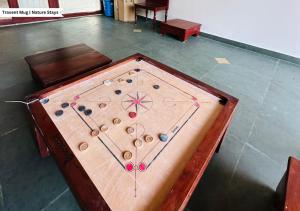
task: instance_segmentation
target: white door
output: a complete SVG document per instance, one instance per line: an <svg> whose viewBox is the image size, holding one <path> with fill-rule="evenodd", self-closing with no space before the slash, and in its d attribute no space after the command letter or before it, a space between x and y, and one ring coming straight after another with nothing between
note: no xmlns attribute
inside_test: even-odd
<svg viewBox="0 0 300 211"><path fill-rule="evenodd" d="M0 8L9 8L8 1L6 0L0 0ZM10 19L12 18L6 17L1 17L0 15L0 20L3 19Z"/></svg>
<svg viewBox="0 0 300 211"><path fill-rule="evenodd" d="M19 7L22 8L49 8L48 1L49 0L18 0Z"/></svg>
<svg viewBox="0 0 300 211"><path fill-rule="evenodd" d="M100 10L101 6L100 4L100 0L83 0L85 1L79 0L59 0L59 7L63 9L63 14L73 13L86 12L92 12Z"/></svg>

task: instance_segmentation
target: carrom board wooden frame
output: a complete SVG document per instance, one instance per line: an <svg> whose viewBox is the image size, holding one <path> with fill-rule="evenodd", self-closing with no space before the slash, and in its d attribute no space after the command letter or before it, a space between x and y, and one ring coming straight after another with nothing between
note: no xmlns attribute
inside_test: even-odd
<svg viewBox="0 0 300 211"><path fill-rule="evenodd" d="M221 103L224 105L218 116L206 134L204 138L200 143L191 158L187 163L177 181L173 186L160 206L159 210L183 210L191 196L194 190L205 170L214 153L218 151L225 135L238 101L238 99L214 88L204 83L174 69L141 54L135 54L119 61L110 64L104 67L98 68L89 72L45 89L28 96L26 100L32 102L28 104L28 109L31 115L36 131L43 139L57 163L71 189L83 210L111 210L83 168L78 160L69 147L57 128L48 115L38 99L41 99L59 89L66 87L72 83L88 80L94 76L91 76L95 73L122 63L133 60L141 59L211 94L221 99Z"/></svg>

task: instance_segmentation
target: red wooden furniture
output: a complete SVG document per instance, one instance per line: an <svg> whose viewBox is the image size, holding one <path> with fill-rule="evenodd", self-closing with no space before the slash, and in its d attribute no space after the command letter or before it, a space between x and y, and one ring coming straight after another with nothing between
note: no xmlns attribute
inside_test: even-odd
<svg viewBox="0 0 300 211"><path fill-rule="evenodd" d="M142 8L140 9L145 9L146 15L146 20L148 17L148 10L153 11L154 14L153 19L153 27L155 30L156 18L156 13L159 11L165 10L165 22L167 21L167 17L169 6L169 0L146 0L145 2L137 3L135 3L135 23L137 23L137 9Z"/></svg>
<svg viewBox="0 0 300 211"><path fill-rule="evenodd" d="M277 206L280 210L289 211L300 211L300 161L295 158L291 157L289 157L288 165L287 170L281 180L276 190L277 194Z"/></svg>
<svg viewBox="0 0 300 211"><path fill-rule="evenodd" d="M182 173L161 205L159 209L163 211L168 210L183 210L202 176L213 155L219 148L231 120L238 101L239 100L204 83L143 55L138 54L129 57L89 72L35 93L28 97L27 100L33 102L28 105L28 109L30 113L35 126L39 133L44 135L45 142L61 170L80 205L83 210L109 210L109 207L86 172L53 122L42 106L39 100L48 94L58 89L63 89L67 87L72 83L84 80L89 80L93 78L93 73L111 68L127 61L136 60L142 60L156 66L169 73L208 92L213 95L220 98L220 103L224 106L219 115L190 159L184 168Z"/></svg>
<svg viewBox="0 0 300 211"><path fill-rule="evenodd" d="M171 34L177 37L183 42L187 41L187 39L191 36L199 36L200 34L200 32L201 24L183 20L177 19L173 19L175 20L170 20L166 22L161 24L160 29L160 33L163 35L167 34Z"/></svg>
<svg viewBox="0 0 300 211"><path fill-rule="evenodd" d="M44 87L48 87L49 86L70 78L83 73L91 70L95 68L103 66L111 62L112 60L104 55L91 48L84 44L76 45L51 51L41 53L25 57L26 62L29 64L33 78L38 82Z"/></svg>
<svg viewBox="0 0 300 211"><path fill-rule="evenodd" d="M84 44L79 44L73 46L54 50L25 57L26 62L29 64L31 72L33 78L45 88L71 78L75 76L80 75L93 69L109 64L112 60ZM34 131L35 137L37 144L41 157L45 157L49 156L49 151L44 141L44 136L39 132L38 128L34 126Z"/></svg>

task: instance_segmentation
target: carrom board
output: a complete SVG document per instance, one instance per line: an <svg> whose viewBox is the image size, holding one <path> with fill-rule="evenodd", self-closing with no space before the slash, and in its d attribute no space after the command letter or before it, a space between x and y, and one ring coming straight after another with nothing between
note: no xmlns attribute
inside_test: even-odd
<svg viewBox="0 0 300 211"><path fill-rule="evenodd" d="M94 70L93 72L34 94L28 98L31 102L28 107L32 115L35 126L41 134L63 173L73 192L82 208L86 210L174 210L183 209L197 184L213 154L220 145L229 123L238 100L201 82L140 54L136 54L106 67Z"/></svg>

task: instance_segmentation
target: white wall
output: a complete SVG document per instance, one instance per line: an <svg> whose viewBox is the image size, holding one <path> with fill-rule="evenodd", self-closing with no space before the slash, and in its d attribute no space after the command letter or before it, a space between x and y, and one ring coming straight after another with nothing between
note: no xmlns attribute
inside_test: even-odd
<svg viewBox="0 0 300 211"><path fill-rule="evenodd" d="M203 32L255 46L278 52L300 58L300 0L215 0L170 0L169 19L174 18L179 18L201 23Z"/></svg>

